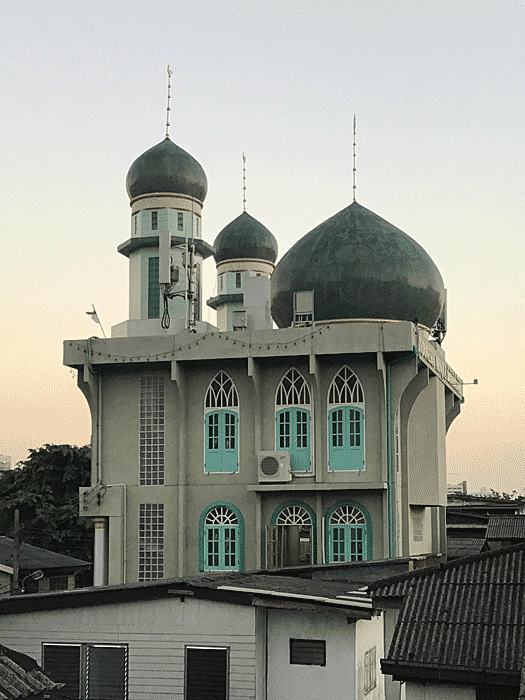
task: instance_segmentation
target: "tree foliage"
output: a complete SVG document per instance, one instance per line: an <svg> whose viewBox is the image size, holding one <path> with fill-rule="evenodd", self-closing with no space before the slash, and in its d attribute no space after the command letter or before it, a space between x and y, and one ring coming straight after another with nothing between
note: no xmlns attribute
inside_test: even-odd
<svg viewBox="0 0 525 700"><path fill-rule="evenodd" d="M30 450L30 457L15 468L0 473L0 534L12 537L15 508L20 510L20 537L23 542L88 561L93 561L93 532L85 521L79 517L78 500L78 488L90 485L90 470L91 450L89 446L53 445L47 444L40 448Z"/></svg>

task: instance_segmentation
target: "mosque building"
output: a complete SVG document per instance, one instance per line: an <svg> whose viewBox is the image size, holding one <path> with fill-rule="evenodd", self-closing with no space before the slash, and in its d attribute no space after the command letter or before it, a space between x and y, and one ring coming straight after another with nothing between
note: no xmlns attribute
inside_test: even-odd
<svg viewBox="0 0 525 700"><path fill-rule="evenodd" d="M445 328L445 285L429 255L408 235L355 201L307 233L275 265L279 250L275 236L245 210L219 232L212 247L202 239L202 212L208 186L202 165L167 137L132 163L126 181L131 208L131 235L117 250L129 259L129 319L113 328L111 338L64 341L64 364L78 370L78 383L89 404L92 421L92 483L80 492L80 515L94 520L96 585L126 583L195 574L200 571L248 570L446 552L445 523L446 492L445 441L448 428L461 409L462 381L446 362L441 343ZM213 254L217 270L217 295L206 303L217 312L217 327L202 321L202 262Z"/></svg>

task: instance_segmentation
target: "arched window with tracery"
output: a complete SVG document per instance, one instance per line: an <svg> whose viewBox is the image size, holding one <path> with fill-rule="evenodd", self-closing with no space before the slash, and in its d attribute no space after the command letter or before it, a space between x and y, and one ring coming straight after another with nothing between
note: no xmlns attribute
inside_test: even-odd
<svg viewBox="0 0 525 700"><path fill-rule="evenodd" d="M286 505L277 510L272 517L271 524L267 529L267 567L271 569L290 566L308 565L315 561L314 551L315 543L315 515L309 507L302 503Z"/></svg>
<svg viewBox="0 0 525 700"><path fill-rule="evenodd" d="M338 471L349 470L361 470L365 468L364 453L364 397L361 384L353 371L346 364L335 376L330 386L328 396L328 461L329 469Z"/></svg>
<svg viewBox="0 0 525 700"><path fill-rule="evenodd" d="M367 560L371 558L371 527L368 514L362 509L353 504L347 503L334 508L326 515L327 545L327 558L329 562L338 562Z"/></svg>
<svg viewBox="0 0 525 700"><path fill-rule="evenodd" d="M205 398L205 472L238 472L239 464L238 410L239 406L238 393L232 380L225 372L220 371L213 379L208 387Z"/></svg>
<svg viewBox="0 0 525 700"><path fill-rule="evenodd" d="M279 384L276 394L276 450L288 450L290 454L290 466L292 471L299 472L311 471L311 405L310 390L304 378L296 369L292 368L284 376Z"/></svg>
<svg viewBox="0 0 525 700"><path fill-rule="evenodd" d="M216 570L220 571L227 570L242 570L244 558L244 523L241 512L231 504L213 504L207 508L201 516L199 537L200 547L200 571Z"/></svg>

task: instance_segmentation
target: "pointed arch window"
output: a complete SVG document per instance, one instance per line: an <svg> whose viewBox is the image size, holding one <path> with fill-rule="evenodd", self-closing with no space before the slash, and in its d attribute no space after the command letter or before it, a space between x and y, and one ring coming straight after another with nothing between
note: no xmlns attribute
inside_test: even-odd
<svg viewBox="0 0 525 700"><path fill-rule="evenodd" d="M365 466L364 459L364 397L361 384L353 371L345 365L337 374L330 385L328 397L328 459L329 469L334 471L357 470L363 470Z"/></svg>
<svg viewBox="0 0 525 700"><path fill-rule="evenodd" d="M311 471L311 407L310 391L304 377L293 367L284 376L279 384L276 395L276 450L288 450L290 454L290 466L292 471L299 472Z"/></svg>
<svg viewBox="0 0 525 700"><path fill-rule="evenodd" d="M231 504L213 504L201 515L200 532L200 570L208 571L242 570L244 558L244 523L241 512Z"/></svg>
<svg viewBox="0 0 525 700"><path fill-rule="evenodd" d="M367 517L361 509L352 504L344 504L333 509L327 516L327 523L328 545L327 549L329 562L339 562L369 560L371 553L369 543L370 529L367 525Z"/></svg>
<svg viewBox="0 0 525 700"><path fill-rule="evenodd" d="M238 409L239 405L238 394L234 384L230 377L221 370L213 379L208 387L205 398L205 472L237 472L239 467L238 422Z"/></svg>

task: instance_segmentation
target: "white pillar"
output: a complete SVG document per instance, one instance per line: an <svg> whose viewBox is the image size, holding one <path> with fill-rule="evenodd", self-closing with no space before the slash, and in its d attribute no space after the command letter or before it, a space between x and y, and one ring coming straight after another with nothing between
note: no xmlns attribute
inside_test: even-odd
<svg viewBox="0 0 525 700"><path fill-rule="evenodd" d="M108 523L106 517L98 517L93 519L94 525L94 586L102 586L107 585L108 559Z"/></svg>

